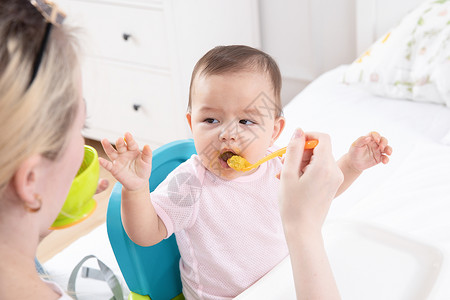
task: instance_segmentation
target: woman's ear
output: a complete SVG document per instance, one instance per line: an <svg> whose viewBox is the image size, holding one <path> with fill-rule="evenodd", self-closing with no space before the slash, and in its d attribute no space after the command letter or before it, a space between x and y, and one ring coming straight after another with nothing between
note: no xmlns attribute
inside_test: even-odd
<svg viewBox="0 0 450 300"><path fill-rule="evenodd" d="M38 187L37 189L39 173L39 168L42 161L42 156L38 155L33 155L35 156L30 157L21 163L18 168L12 179L12 185L16 193L23 202L26 207L32 210L39 209L41 204L38 198L37 193Z"/></svg>
<svg viewBox="0 0 450 300"><path fill-rule="evenodd" d="M282 116L278 117L277 117L274 124L274 128L271 143L271 147L274 143L278 138L282 132L285 126L285 118Z"/></svg>
<svg viewBox="0 0 450 300"><path fill-rule="evenodd" d="M191 117L191 113L189 112L187 113L186 114L186 118L188 123L191 130L192 133L192 128Z"/></svg>

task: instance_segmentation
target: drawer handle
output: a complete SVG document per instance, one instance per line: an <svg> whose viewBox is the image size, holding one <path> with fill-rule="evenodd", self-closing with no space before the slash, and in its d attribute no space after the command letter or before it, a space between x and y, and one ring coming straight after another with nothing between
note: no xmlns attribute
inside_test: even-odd
<svg viewBox="0 0 450 300"><path fill-rule="evenodd" d="M129 38L131 38L131 34L125 33L124 32L122 36L125 41L128 41Z"/></svg>
<svg viewBox="0 0 450 300"><path fill-rule="evenodd" d="M136 112L137 111L141 108L141 105L139 104L133 104L133 108Z"/></svg>

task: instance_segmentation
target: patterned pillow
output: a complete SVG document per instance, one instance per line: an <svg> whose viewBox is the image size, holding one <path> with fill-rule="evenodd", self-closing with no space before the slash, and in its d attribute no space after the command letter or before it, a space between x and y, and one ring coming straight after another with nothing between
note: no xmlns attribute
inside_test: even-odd
<svg viewBox="0 0 450 300"><path fill-rule="evenodd" d="M381 96L442 104L450 106L450 0L427 0L404 18L399 25L376 42L354 62L350 66L344 76L343 83L354 84L359 84L367 88L373 93Z"/></svg>

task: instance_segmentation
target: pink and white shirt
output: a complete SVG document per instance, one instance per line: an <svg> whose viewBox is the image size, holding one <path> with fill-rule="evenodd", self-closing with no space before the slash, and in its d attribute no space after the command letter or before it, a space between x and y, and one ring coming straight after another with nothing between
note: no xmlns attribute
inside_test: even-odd
<svg viewBox="0 0 450 300"><path fill-rule="evenodd" d="M168 235L175 234L181 256L180 267L184 296L188 299L232 299L249 287L284 259L289 254L285 239L278 204L278 191L279 181L275 176L281 171L281 159L273 159L261 165L257 171L252 174L232 180L221 179L203 167L198 156L194 154L190 159L179 166L151 193L151 198L157 213L167 227Z"/></svg>

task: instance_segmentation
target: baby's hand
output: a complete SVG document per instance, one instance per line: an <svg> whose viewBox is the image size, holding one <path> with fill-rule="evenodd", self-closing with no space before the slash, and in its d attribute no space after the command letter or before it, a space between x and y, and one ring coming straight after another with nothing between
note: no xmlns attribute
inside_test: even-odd
<svg viewBox="0 0 450 300"><path fill-rule="evenodd" d="M107 139L102 140L102 145L107 155L111 161L101 158L99 158L100 165L110 172L123 186L127 190L133 191L148 187L151 171L152 153L149 146L145 145L142 152L139 149L138 145L130 133L126 133L124 138L119 138L116 143L117 150L113 148Z"/></svg>
<svg viewBox="0 0 450 300"><path fill-rule="evenodd" d="M386 138L381 136L376 132L370 132L367 136L363 136L357 139L352 145L349 150L348 155L350 167L360 172L364 171L364 170L376 165L381 162L386 165L389 161L388 155L389 157L392 153L392 147L389 146Z"/></svg>

